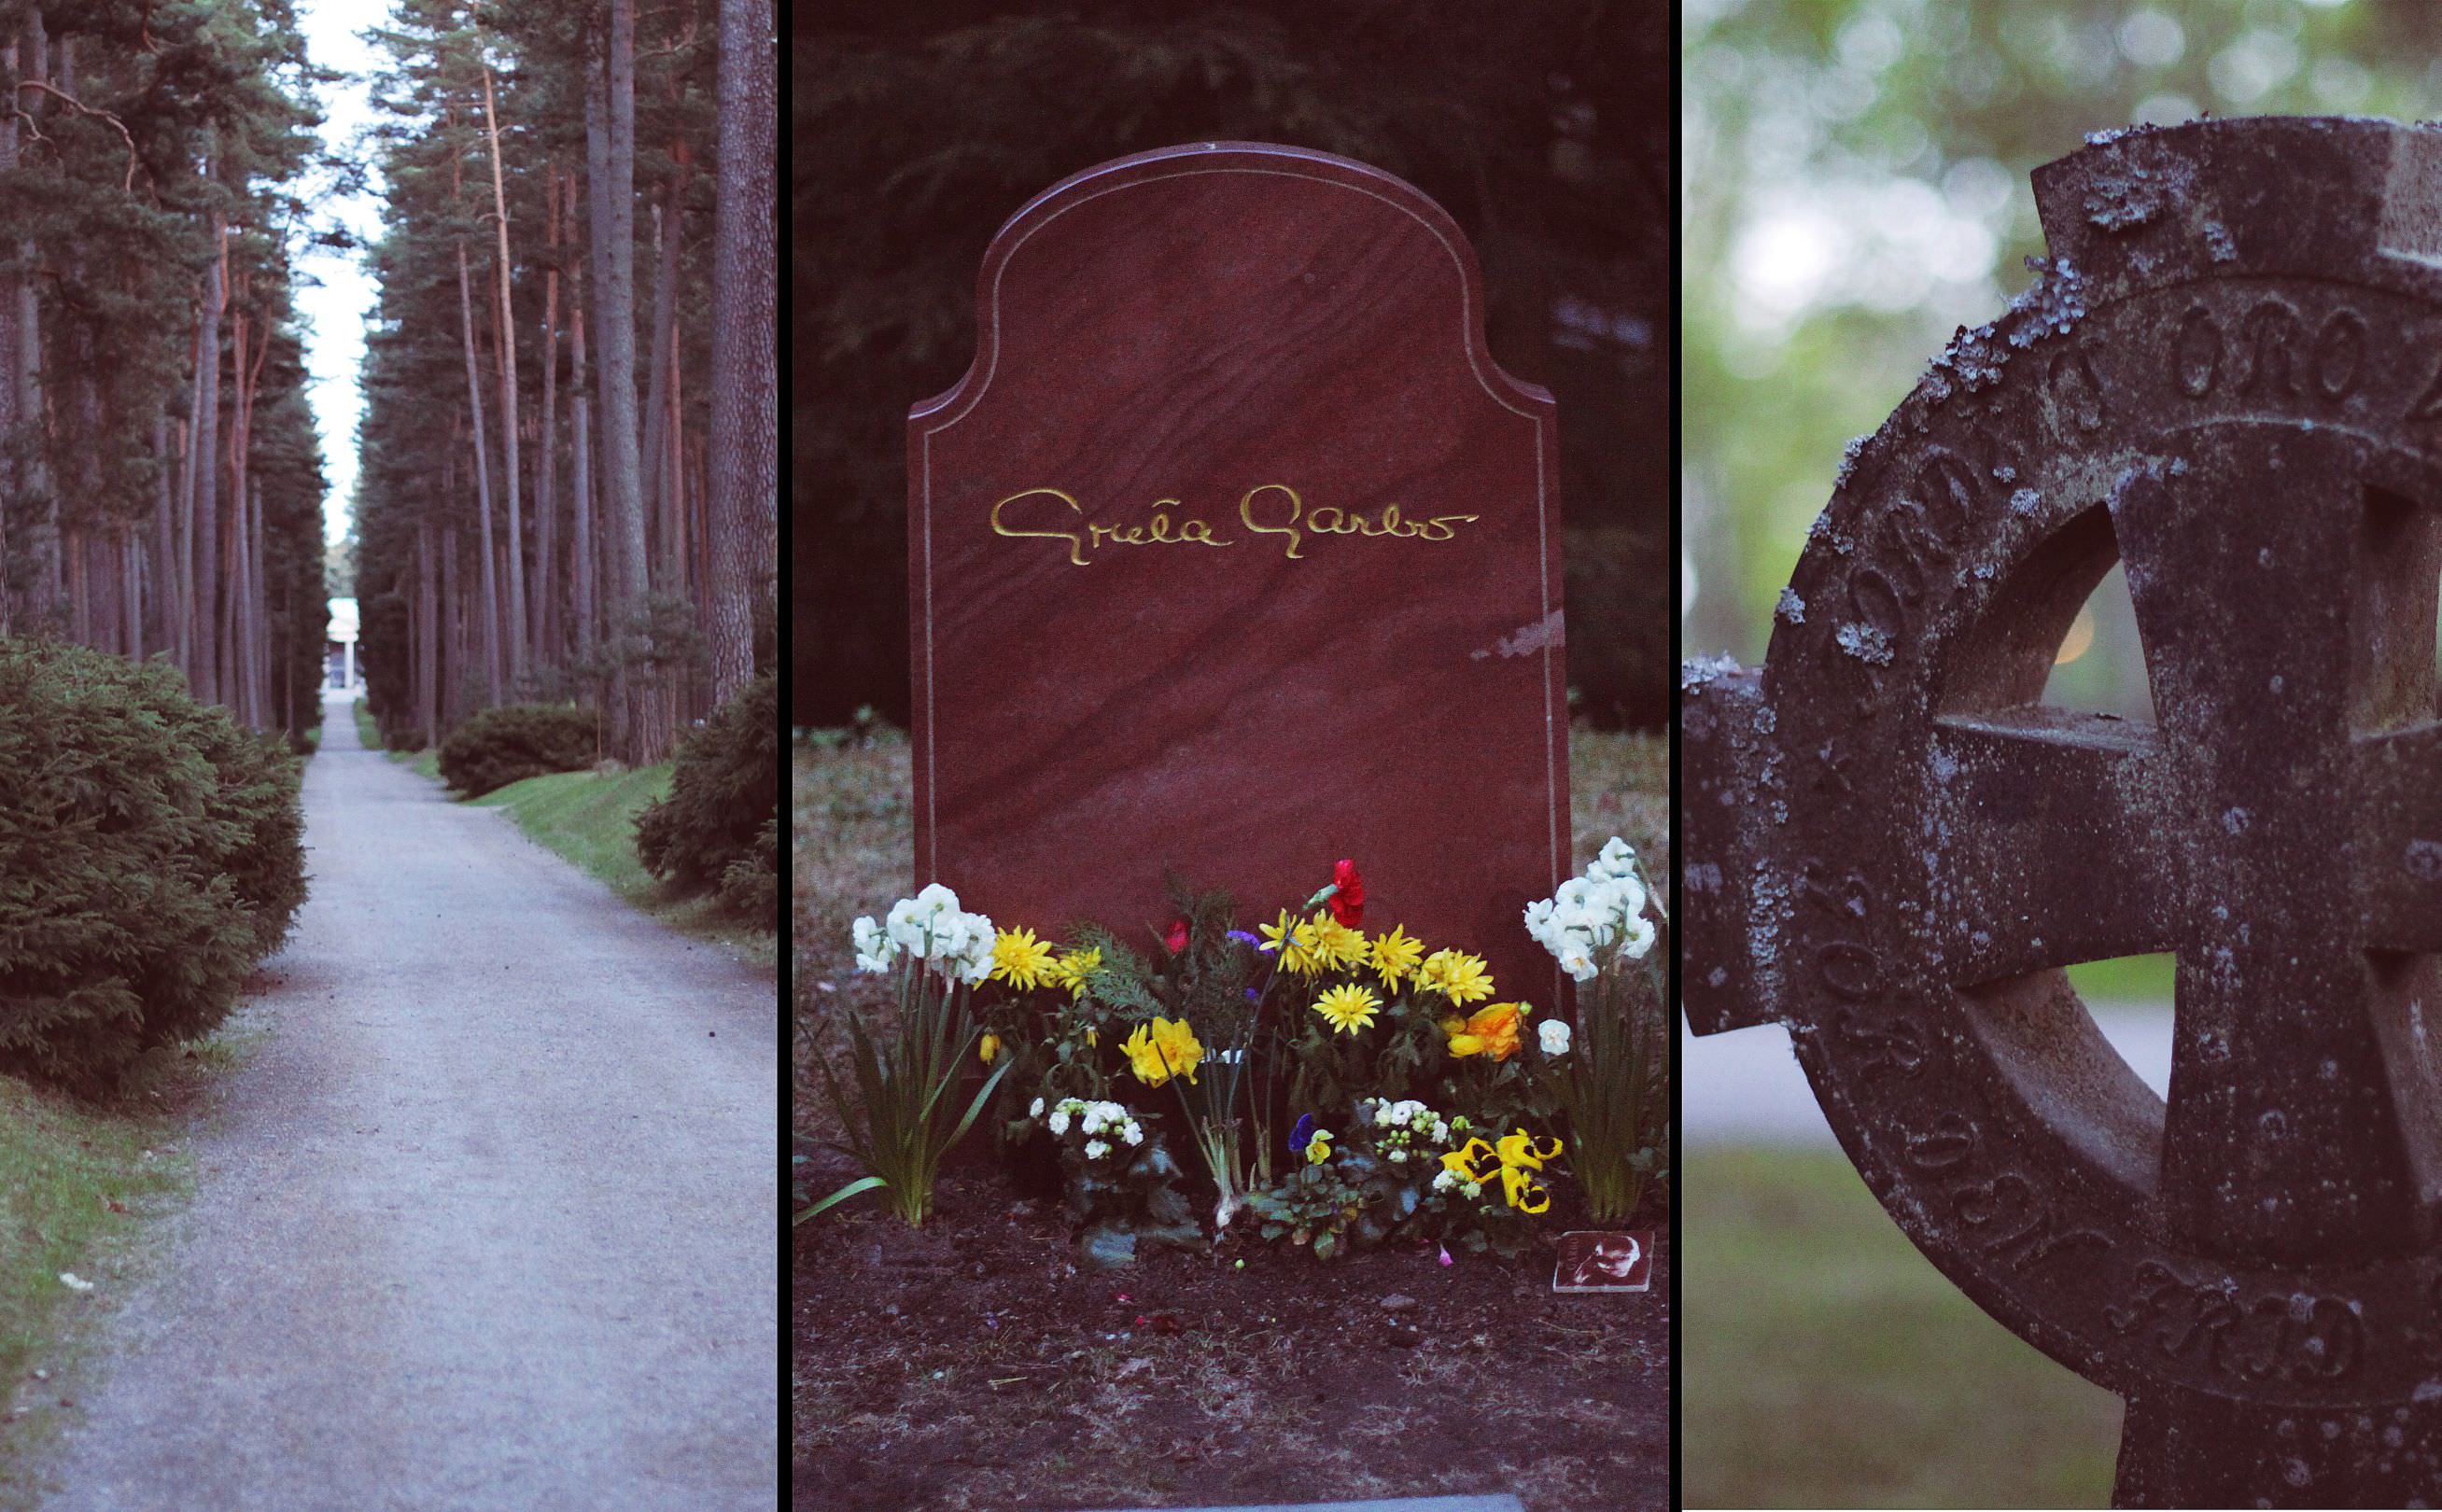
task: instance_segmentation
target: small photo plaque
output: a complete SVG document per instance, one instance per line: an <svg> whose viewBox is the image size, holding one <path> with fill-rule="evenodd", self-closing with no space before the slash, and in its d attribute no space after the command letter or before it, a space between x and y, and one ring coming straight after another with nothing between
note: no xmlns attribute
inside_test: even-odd
<svg viewBox="0 0 2442 1512"><path fill-rule="evenodd" d="M1559 1241L1553 1288L1558 1293L1640 1292L1649 1289L1652 1265L1653 1231L1613 1232L1578 1230L1564 1234Z"/></svg>

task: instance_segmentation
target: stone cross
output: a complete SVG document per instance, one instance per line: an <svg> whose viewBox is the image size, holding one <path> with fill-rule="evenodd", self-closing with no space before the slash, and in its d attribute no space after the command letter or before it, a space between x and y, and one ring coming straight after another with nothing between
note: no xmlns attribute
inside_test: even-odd
<svg viewBox="0 0 2442 1512"><path fill-rule="evenodd" d="M910 413L909 460L917 871L1002 921L1052 932L1091 918L1149 949L1166 921L1162 868L1236 892L1244 914L1315 891L1343 856L1358 861L1369 892L1367 924L1490 955L1501 996L1555 1006L1556 974L1518 920L1570 867L1557 428L1550 395L1503 374L1485 349L1483 295L1473 252L1447 214L1412 186L1369 166L1297 148L1209 142L1140 155L1081 172L1025 205L993 237L980 269L977 356L958 386Z"/></svg>
<svg viewBox="0 0 2442 1512"><path fill-rule="evenodd" d="M1685 677L1685 1009L1699 1033L1782 1021L1833 1129L1875 1194L1927 1257L2005 1326L2128 1402L2115 1498L2123 1505L2415 1505L2442 1502L2442 724L2436 711L2436 592L2442 577L2442 130L2358 119L2251 119L2107 135L2034 175L2050 258L2002 319L1959 336L1879 432L1854 448L1785 593L1761 669L1691 664ZM2125 563L2156 713L2151 724L2047 705L2046 676L2074 614L2115 560ZM2177 953L2175 1053L2167 1101L2149 1090L2105 1043L2060 968L2152 951Z"/></svg>

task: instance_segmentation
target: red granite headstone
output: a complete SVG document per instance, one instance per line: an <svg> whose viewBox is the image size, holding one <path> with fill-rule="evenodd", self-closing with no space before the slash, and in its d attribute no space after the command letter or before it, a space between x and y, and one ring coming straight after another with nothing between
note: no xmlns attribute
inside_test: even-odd
<svg viewBox="0 0 2442 1512"><path fill-rule="evenodd" d="M1554 1006L1558 980L1519 917L1568 871L1567 757L1556 434L1551 396L1499 371L1487 354L1474 255L1448 215L1410 185L1360 163L1288 147L1220 142L1137 155L1075 174L1023 208L993 238L980 270L977 356L957 387L910 411L910 526L918 882L943 881L998 921L1053 931L1091 918L1140 941L1163 914L1162 868L1237 893L1244 913L1305 896L1352 856L1368 884L1368 923L1488 954L1503 995Z"/></svg>

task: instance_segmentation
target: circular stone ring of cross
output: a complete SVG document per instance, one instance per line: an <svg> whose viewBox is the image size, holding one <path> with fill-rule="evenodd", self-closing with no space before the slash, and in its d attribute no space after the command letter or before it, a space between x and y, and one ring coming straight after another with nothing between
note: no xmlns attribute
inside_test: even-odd
<svg viewBox="0 0 2442 1512"><path fill-rule="evenodd" d="M1880 430L1854 448L1784 595L1761 670L1691 664L1684 681L1685 1009L1700 1033L1781 1021L1845 1151L1915 1245L1988 1312L2054 1358L2128 1399L2116 1498L2123 1504L2423 1504L2442 1501L2442 744L2436 703L2437 583L2442 583L2442 131L2369 120L2236 119L2104 136L2034 175L2050 258L2000 320L1959 335ZM2151 689L2152 722L2049 706L2046 679L2073 617L2115 561L2124 565ZM2102 1037L2061 968L2157 951L2177 955L2175 1052L2167 1100L2146 1087Z"/></svg>

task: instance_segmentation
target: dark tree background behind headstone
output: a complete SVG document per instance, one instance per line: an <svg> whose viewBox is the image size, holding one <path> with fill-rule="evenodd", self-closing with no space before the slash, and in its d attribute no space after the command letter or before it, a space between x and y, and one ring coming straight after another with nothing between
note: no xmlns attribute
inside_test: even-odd
<svg viewBox="0 0 2442 1512"><path fill-rule="evenodd" d="M1265 140L1316 148L1360 159L1411 180L1453 214L1482 257L1492 355L1511 373L1552 390L1558 405L1571 685L1578 713L1604 726L1659 726L1667 717L1676 565L1670 555L1670 78L1669 7L1660 1L1551 0L1481 8L1400 0L1319 6L1296 0L1201 10L1134 4L800 4L793 35L792 391L793 723L843 724L864 704L902 725L908 718L904 419L908 404L952 387L974 353L975 267L999 224L1043 187L1104 158L1200 139Z"/></svg>

